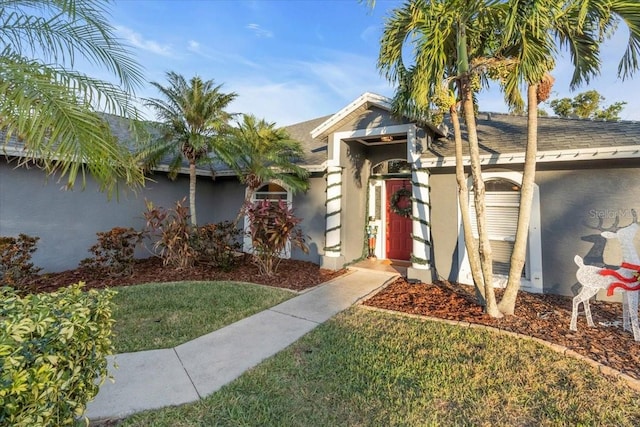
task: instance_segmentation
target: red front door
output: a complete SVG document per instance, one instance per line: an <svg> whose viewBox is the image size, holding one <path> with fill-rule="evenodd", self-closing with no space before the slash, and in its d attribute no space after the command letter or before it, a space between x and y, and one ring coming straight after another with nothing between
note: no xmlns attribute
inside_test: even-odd
<svg viewBox="0 0 640 427"><path fill-rule="evenodd" d="M386 256L388 259L405 260L410 260L410 256L412 251L412 241L411 237L412 227L412 222L411 218L402 216L394 212L391 208L391 200L394 194L399 190L404 188L411 191L411 182L408 180L388 180L386 183ZM410 206L411 202L410 198L402 196L398 201L397 205L400 209Z"/></svg>

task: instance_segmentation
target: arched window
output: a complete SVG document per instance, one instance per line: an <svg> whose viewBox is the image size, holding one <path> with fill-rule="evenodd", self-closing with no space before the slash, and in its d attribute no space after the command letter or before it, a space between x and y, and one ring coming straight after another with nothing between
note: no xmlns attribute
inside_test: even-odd
<svg viewBox="0 0 640 427"><path fill-rule="evenodd" d="M519 211L522 174L518 172L484 172L482 176L485 184L485 214L488 234L493 255L493 263L494 283L498 286L505 286L510 268L510 260L514 245ZM539 189L535 184L528 236L526 259L521 281L523 289L533 292L542 292L542 272ZM470 269L464 243L464 234L460 223L459 230L458 246L461 251L459 280L472 284ZM469 207L474 238L478 240L474 195L473 191L469 192ZM472 188L471 181L468 187Z"/></svg>
<svg viewBox="0 0 640 427"><path fill-rule="evenodd" d="M510 260L515 240L520 202L520 185L504 178L493 178L485 181L485 213L489 239L493 255L493 274L500 276L508 276L510 267ZM474 237L478 239L476 216L473 192L470 192L469 203ZM522 274L524 278L527 270L526 264Z"/></svg>
<svg viewBox="0 0 640 427"><path fill-rule="evenodd" d="M377 164L372 167L372 175L405 175L411 173L411 166L406 160L400 159L393 159L381 162Z"/></svg>
<svg viewBox="0 0 640 427"><path fill-rule="evenodd" d="M255 193L252 201L266 200L275 201L284 200L290 203L289 196L289 192L285 188L280 185L276 183L267 183L260 187Z"/></svg>
<svg viewBox="0 0 640 427"><path fill-rule="evenodd" d="M263 185L252 195L251 202L267 200L273 203L277 203L280 201L285 201L291 208L292 204L292 193L286 189L282 184L271 182ZM244 242L244 251L250 254L253 250L252 242L248 233L245 233ZM291 254L291 246L289 242L281 256L281 258L290 258ZM249 226L248 218L245 216L245 230L248 230Z"/></svg>

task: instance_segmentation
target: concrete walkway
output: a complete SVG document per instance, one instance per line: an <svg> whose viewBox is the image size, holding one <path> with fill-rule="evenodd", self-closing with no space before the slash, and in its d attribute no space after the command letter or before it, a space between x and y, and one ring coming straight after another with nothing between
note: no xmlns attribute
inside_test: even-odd
<svg viewBox="0 0 640 427"><path fill-rule="evenodd" d="M89 403L85 415L92 420L121 418L140 411L193 402L216 391L265 359L281 351L317 326L379 288L399 274L357 269L271 308L174 348L118 354L109 358L109 370L116 382L107 381L103 384L95 400ZM114 369L114 361L118 368Z"/></svg>

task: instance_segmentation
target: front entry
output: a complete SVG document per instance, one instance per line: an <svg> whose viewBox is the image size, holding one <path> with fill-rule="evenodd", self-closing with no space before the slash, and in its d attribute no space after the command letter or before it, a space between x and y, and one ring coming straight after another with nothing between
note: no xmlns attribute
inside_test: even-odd
<svg viewBox="0 0 640 427"><path fill-rule="evenodd" d="M386 180L386 258L398 260L410 260L412 249L412 241L411 237L412 227L412 220L410 215L406 216L401 215L395 212L391 204L395 194L400 190L406 189L411 193L411 182L408 180ZM403 195L397 198L396 207L400 209L410 209L412 203L410 197Z"/></svg>

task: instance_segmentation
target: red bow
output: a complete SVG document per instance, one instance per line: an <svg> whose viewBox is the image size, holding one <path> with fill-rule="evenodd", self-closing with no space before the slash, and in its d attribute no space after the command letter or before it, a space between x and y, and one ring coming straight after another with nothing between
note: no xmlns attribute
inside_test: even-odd
<svg viewBox="0 0 640 427"><path fill-rule="evenodd" d="M621 266L623 268L631 270L635 270L631 277L622 276L617 270L605 269L600 270L598 274L605 276L613 276L621 282L615 282L610 285L607 290L607 296L612 296L616 288L620 288L627 291L636 291L640 290L640 280L638 276L640 273L640 265L623 262ZM634 286L629 286L630 283L639 283Z"/></svg>

